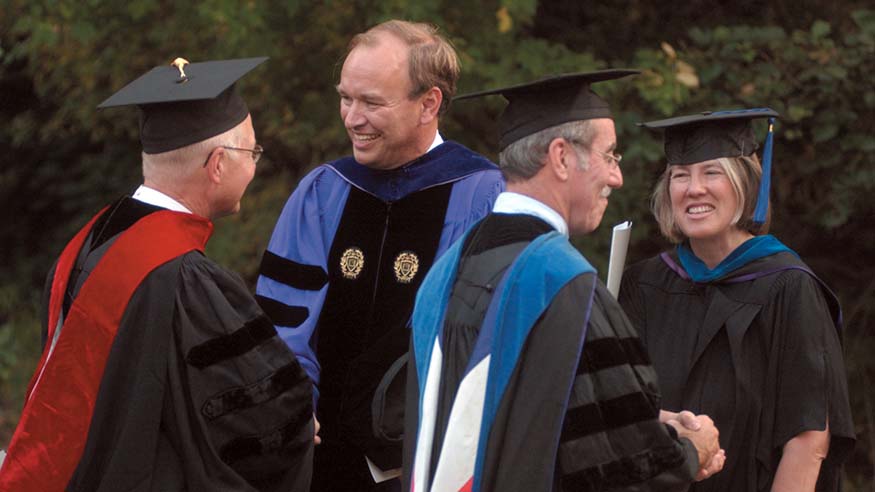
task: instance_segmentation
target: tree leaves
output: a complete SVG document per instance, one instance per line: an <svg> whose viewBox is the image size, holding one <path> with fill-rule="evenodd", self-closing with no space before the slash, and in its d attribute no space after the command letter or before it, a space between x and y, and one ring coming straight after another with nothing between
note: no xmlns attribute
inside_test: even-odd
<svg viewBox="0 0 875 492"><path fill-rule="evenodd" d="M794 7L800 15L784 15L780 1L753 16L741 6L720 2L687 5L630 0L621 4L492 0L480 3L387 1L209 0L203 2L64 0L5 0L0 17L0 141L6 147L0 157L0 205L11 219L0 224L2 270L0 288L0 353L29 353L0 369L0 397L4 411L16 412L37 344L36 314L41 278L72 231L107 201L137 185L140 172L136 111L95 109L98 103L151 67L181 55L193 61L263 55L272 59L239 84L253 113L258 140L268 151L238 216L220 223L208 252L253 280L261 254L280 208L302 174L321 162L349 153L349 142L337 114L338 102L334 88L349 37L378 22L395 17L436 23L457 47L463 66L460 93L531 80L549 74L613 67L642 68L641 76L593 86L595 91L612 103L623 160L624 188L613 193L603 227L578 243L595 265L606 265L610 224L631 218L636 225L630 256L637 259L665 247L648 212L648 196L655 179L664 167L660 135L636 126L636 122L711 109L769 106L783 114L776 133L773 198L775 228L835 287L845 304L854 307L848 318L849 327L875 318L874 308L859 299L875 276L873 269L875 166L875 87L870 80L875 62L875 10L848 11L841 3L829 11L809 8L807 0ZM497 97L456 103L442 122L442 134L495 158L495 119L505 104ZM854 371L872 371L872 364L854 359ZM864 444L856 459L872 467ZM833 261L838 244L842 247L842 262ZM860 383L852 374L853 395ZM872 346L860 336L853 343ZM703 8L716 14L702 17Z"/></svg>

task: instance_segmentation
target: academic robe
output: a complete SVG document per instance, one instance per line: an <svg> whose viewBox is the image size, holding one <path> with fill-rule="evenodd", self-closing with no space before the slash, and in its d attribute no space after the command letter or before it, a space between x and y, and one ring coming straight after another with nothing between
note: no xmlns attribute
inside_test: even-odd
<svg viewBox="0 0 875 492"><path fill-rule="evenodd" d="M708 282L693 282L674 250L630 266L622 279L620 302L644 342L658 374L665 409L676 411L685 409L711 416L720 432L720 443L728 458L722 472L693 486L692 491L763 492L771 488L784 445L797 434L809 430L823 430L828 420L831 437L829 454L821 468L817 491L838 491L840 464L850 452L854 438L841 345L841 321L837 299L794 253L787 250L761 257Z"/></svg>
<svg viewBox="0 0 875 492"><path fill-rule="evenodd" d="M31 384L25 408L0 476L1 490L134 491L268 490L309 491L313 445L312 400L308 378L249 293L240 278L205 257L202 250L213 228L209 221L198 216L164 210L124 197L89 223L67 247L47 280L45 352Z"/></svg>
<svg viewBox="0 0 875 492"><path fill-rule="evenodd" d="M655 374L633 329L592 268L568 242L541 220L527 215L491 213L449 251L430 272L417 298L407 392L403 490L520 491L685 490L698 470L698 454L690 441L678 438L673 428L658 422L660 400ZM468 412L472 400L482 406ZM473 451L467 444L480 441ZM443 466L451 472L437 472ZM466 457L473 452L477 460Z"/></svg>
<svg viewBox="0 0 875 492"><path fill-rule="evenodd" d="M351 156L319 166L303 178L283 209L263 258L257 288L259 302L273 320L280 335L297 354L313 383L323 442L316 450L314 488L323 491L365 490L373 482L365 462L365 454L383 470L401 467L401 445L374 436L371 408L375 390L387 369L408 350L409 320L416 291L432 263L472 224L487 214L504 185L498 168L485 158L449 140L409 164L393 170L376 170L360 165Z"/></svg>

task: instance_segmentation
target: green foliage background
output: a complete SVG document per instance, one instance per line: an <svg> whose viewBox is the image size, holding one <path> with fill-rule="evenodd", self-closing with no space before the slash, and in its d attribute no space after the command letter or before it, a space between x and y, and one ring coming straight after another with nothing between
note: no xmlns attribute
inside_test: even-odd
<svg viewBox="0 0 875 492"><path fill-rule="evenodd" d="M711 109L770 106L784 115L777 129L773 194L774 232L796 251L835 289L844 306L846 359L859 442L847 469L848 490L875 490L875 373L873 327L875 300L875 130L875 11L859 0L772 2L698 0L684 3L623 0L606 3L521 0L486 0L482 2L420 1L205 0L201 2L65 0L0 0L0 204L4 217L0 229L0 448L7 444L40 352L40 298L45 274L67 240L101 205L140 184L136 112L129 110L95 110L102 100L147 69L181 55L193 61L264 55L272 58L240 83L252 111L259 141L268 150L238 216L221 221L207 252L254 283L260 257L282 205L302 174L325 160L349 153L348 142L337 114L336 82L346 42L354 33L392 17L436 23L454 41L464 63L460 92L526 81L552 73L615 67L641 67L643 75L596 88L615 105L626 186L614 194L602 228L576 245L604 271L611 223L634 220L632 261L665 249L648 212L648 193L663 165L659 138L636 126L634 122ZM494 158L497 136L494 121L502 106L500 99L458 102L442 124L442 133Z"/></svg>

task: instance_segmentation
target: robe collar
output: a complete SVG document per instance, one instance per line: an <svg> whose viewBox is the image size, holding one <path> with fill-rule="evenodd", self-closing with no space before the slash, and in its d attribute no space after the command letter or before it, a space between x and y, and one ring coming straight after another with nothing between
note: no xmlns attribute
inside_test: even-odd
<svg viewBox="0 0 875 492"><path fill-rule="evenodd" d="M678 257L683 268L694 282L705 283L723 278L756 260L782 252L789 252L798 257L796 253L771 235L761 235L749 239L736 248L713 269L709 269L705 263L694 254L687 241L677 246Z"/></svg>
<svg viewBox="0 0 875 492"><path fill-rule="evenodd" d="M414 192L459 180L474 173L487 170L498 170L497 166L478 154L453 141L444 141L420 157L396 169L386 170L373 169L358 163L353 157L347 157L325 164L352 185L386 202L397 201Z"/></svg>

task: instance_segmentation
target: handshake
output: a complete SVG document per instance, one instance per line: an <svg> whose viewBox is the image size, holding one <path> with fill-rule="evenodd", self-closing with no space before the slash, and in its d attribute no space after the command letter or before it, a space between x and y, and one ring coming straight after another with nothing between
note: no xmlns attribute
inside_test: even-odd
<svg viewBox="0 0 875 492"><path fill-rule="evenodd" d="M726 458L724 450L719 447L719 432L711 418L706 415L696 415L689 411L682 411L678 413L660 410L659 421L675 428L680 437L689 439L697 449L699 460L699 469L695 480L700 481L712 476L723 468Z"/></svg>

